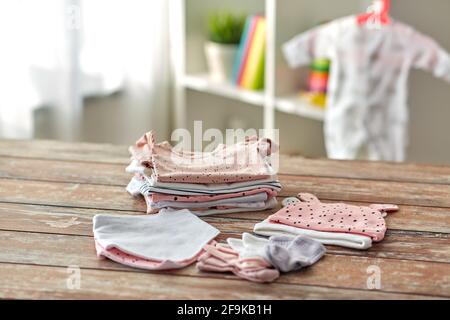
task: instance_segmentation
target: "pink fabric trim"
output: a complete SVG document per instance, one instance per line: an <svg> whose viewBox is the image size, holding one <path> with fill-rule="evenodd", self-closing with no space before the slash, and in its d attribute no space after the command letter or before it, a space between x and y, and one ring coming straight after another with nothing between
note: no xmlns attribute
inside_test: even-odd
<svg viewBox="0 0 450 320"><path fill-rule="evenodd" d="M177 269L185 267L195 262L198 258L204 251L202 250L196 255L190 259L179 261L172 261L168 260L164 261L157 260L145 259L128 254L116 248L106 249L102 246L95 240L95 246L98 258L107 258L118 263L129 266L135 268L150 270L158 270ZM216 243L213 239L209 244L214 244Z"/></svg>
<svg viewBox="0 0 450 320"><path fill-rule="evenodd" d="M264 259L260 258L240 259L238 253L232 249L221 245L216 244L214 245L208 245L204 247L205 252L198 258L197 267L199 270L213 272L231 272L237 276L244 279L255 282L271 282L279 277L279 271L270 267Z"/></svg>

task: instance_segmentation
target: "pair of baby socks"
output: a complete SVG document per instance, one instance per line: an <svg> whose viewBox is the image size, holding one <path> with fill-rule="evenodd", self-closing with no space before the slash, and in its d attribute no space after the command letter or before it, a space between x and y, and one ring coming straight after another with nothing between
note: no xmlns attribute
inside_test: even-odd
<svg viewBox="0 0 450 320"><path fill-rule="evenodd" d="M279 272L277 269L273 269L265 260L260 257L248 258L240 258L239 253L231 248L220 244L216 244L214 245L206 245L204 248L204 253L200 255L196 266L200 271L215 272L231 272L241 278L254 282L261 282L259 283L271 282L279 277Z"/></svg>
<svg viewBox="0 0 450 320"><path fill-rule="evenodd" d="M326 251L323 245L319 242L309 238L300 236L293 237L287 236L273 236L268 239L254 236L248 233L244 233L241 239L229 238L227 241L231 248L239 252L239 257L245 259L257 258L258 257L262 258L278 270L284 272L294 271L311 265L318 261L324 255Z"/></svg>

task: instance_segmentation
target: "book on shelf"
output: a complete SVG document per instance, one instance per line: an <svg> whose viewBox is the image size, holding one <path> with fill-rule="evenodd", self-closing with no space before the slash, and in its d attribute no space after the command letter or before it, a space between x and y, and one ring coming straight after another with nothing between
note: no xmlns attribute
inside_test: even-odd
<svg viewBox="0 0 450 320"><path fill-rule="evenodd" d="M255 29L251 42L247 60L244 69L240 86L243 88L253 90L259 90L264 88L264 60L265 56L266 36L266 21L264 17L258 17Z"/></svg>
<svg viewBox="0 0 450 320"><path fill-rule="evenodd" d="M252 15L247 18L233 70L233 82L240 87L251 90L260 90L264 88L264 73L265 57L266 35L266 21L264 16L256 16Z"/></svg>
<svg viewBox="0 0 450 320"><path fill-rule="evenodd" d="M257 20L255 16L252 15L247 17L242 34L237 54L236 55L233 67L232 80L235 85L238 85L242 78L242 75L246 61L248 56L248 52L250 45L250 40L253 36Z"/></svg>

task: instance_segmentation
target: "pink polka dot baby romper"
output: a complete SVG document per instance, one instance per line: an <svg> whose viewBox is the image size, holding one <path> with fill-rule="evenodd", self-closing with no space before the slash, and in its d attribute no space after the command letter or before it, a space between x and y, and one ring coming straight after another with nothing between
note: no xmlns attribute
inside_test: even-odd
<svg viewBox="0 0 450 320"><path fill-rule="evenodd" d="M272 223L277 223L305 229L328 232L348 233L367 236L376 242L383 240L386 230L386 226L384 218L387 212L398 211L397 205L381 205L375 204L368 206L359 206L342 203L322 203L316 196L306 193L298 193L299 202L289 204L267 218Z"/></svg>

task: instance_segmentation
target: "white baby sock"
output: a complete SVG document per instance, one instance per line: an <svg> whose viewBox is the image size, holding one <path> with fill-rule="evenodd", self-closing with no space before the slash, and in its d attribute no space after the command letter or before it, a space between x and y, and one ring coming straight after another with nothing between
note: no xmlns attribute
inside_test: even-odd
<svg viewBox="0 0 450 320"><path fill-rule="evenodd" d="M265 246L269 243L269 240L265 238L255 236L248 233L242 233L242 239L232 238L228 238L227 241L231 248L239 253L239 258L243 259L247 258L260 257L268 261L266 254Z"/></svg>

